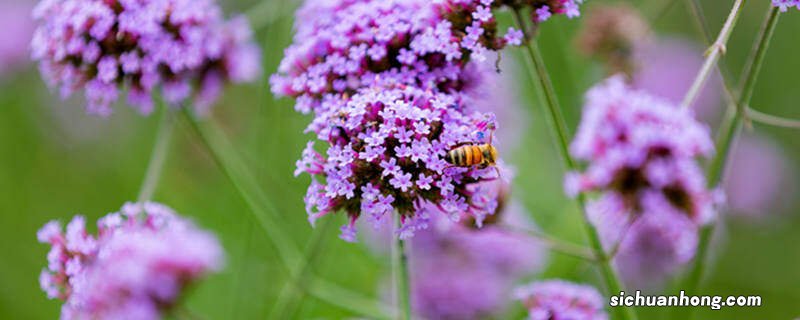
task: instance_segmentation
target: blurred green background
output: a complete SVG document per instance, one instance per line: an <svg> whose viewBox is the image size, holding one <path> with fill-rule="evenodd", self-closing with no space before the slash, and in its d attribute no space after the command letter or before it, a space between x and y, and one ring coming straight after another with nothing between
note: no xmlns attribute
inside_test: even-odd
<svg viewBox="0 0 800 320"><path fill-rule="evenodd" d="M78 212L92 220L116 209L135 198L150 155L159 116L142 117L121 104L108 121L85 115L81 98L61 101L45 85L31 63L19 71L0 76L0 288L0 319L56 319L61 302L48 300L38 287L38 274L45 265L46 246L36 242L35 231L51 218L65 221ZM265 319L288 275L268 238L256 224L252 214L185 122L178 125L163 176L154 198L195 219L200 226L217 232L227 252L227 268L198 286L188 299L188 308L206 319ZM310 136L301 133L310 118L294 112L290 99L275 100L268 90L267 76L276 70L284 49L291 41L292 11L298 4L286 1L223 1L226 13L251 12L257 26L256 37L263 49L264 78L257 83L229 88L213 111L213 119L225 130L281 212L282 226L301 247L311 235L302 200L310 178L293 178L294 163ZM699 309L699 319L794 319L800 315L800 249L796 245L800 240L800 203L794 190L786 188L784 197L791 202L763 215L769 218L758 220L726 217L714 253L716 258L704 293L723 295L762 295L762 308ZM576 241L584 241L578 213L561 191L562 169L527 76L517 73L520 105L531 119L527 131L520 136L522 148L503 157L518 168L514 193L523 202L543 230ZM800 12L793 10L781 17L751 104L762 111L800 119L797 88L800 83ZM541 46L571 128L577 124L583 92L604 75L599 65L574 52L573 39L582 19L568 20L560 16L545 24L540 33ZM388 258L374 255L364 245L341 242L334 231L325 234L323 253L315 268L318 274L335 283L370 296L381 297L380 284L391 270ZM738 76L768 5L768 0L749 1L729 43L725 61ZM702 41L682 0L675 1L653 25L658 34ZM537 277L559 277L600 284L593 267L572 258L552 255L548 269ZM754 130L778 144L794 170L800 158L799 131L755 124ZM340 319L357 315L310 297L304 299L298 318ZM733 1L702 1L715 35ZM652 21L670 0L630 2ZM640 308L641 319L665 319L664 309ZM798 181L798 169L784 173L785 180ZM506 52L508 59L518 59L519 49ZM608 1L591 0L583 8ZM337 214L335 227L345 222Z"/></svg>

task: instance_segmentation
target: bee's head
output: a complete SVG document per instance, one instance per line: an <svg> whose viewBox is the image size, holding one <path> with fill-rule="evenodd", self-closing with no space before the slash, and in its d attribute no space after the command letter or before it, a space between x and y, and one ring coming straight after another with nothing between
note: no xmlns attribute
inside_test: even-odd
<svg viewBox="0 0 800 320"><path fill-rule="evenodd" d="M498 154L497 149L492 145L490 144L489 143L483 151L483 156L488 162L492 164L496 163L497 157L498 159Z"/></svg>

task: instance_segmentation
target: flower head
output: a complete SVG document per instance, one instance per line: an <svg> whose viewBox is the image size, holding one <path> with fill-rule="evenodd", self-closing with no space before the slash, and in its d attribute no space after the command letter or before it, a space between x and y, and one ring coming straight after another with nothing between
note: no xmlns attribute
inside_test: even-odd
<svg viewBox="0 0 800 320"><path fill-rule="evenodd" d="M212 0L158 0L148 1L42 0L34 11L34 17L41 23L34 35L31 45L34 59L39 61L42 75L51 86L58 86L63 98L82 88L88 101L87 112L107 117L111 112L110 105L116 101L121 91L127 89L129 102L147 115L153 108L152 93L160 85L164 97L170 104L177 105L191 98L196 98L196 107L202 110L208 107L216 97L223 82L252 80L258 73L258 48L250 42L250 30L243 18L223 21L221 11Z"/></svg>
<svg viewBox="0 0 800 320"><path fill-rule="evenodd" d="M697 223L704 223L712 218L718 194L707 189L704 176L696 161L695 157L711 155L713 147L708 128L695 120L689 110L679 109L665 101L628 87L621 77L612 77L589 91L581 122L576 136L569 149L573 157L590 162L588 168L582 173L570 173L565 181L567 192L572 195L588 191L598 191L603 193L602 201L613 201L618 203L608 205L635 214L646 214L650 212L679 211Z"/></svg>
<svg viewBox="0 0 800 320"><path fill-rule="evenodd" d="M221 268L222 249L214 236L198 229L191 223L179 217L168 207L155 203L132 204L128 203L118 212L112 213L98 220L98 236L86 233L84 217L76 216L67 226L63 234L57 222L49 222L36 234L40 241L53 245L48 257L48 267L42 271L39 282L49 298L58 298L65 301L61 315L63 319L107 318L133 317L139 319L158 319L178 302L185 288L210 272Z"/></svg>
<svg viewBox="0 0 800 320"><path fill-rule="evenodd" d="M509 42L520 44L520 34L512 29L507 38L500 35L490 7L484 6L477 1L445 1L441 3L419 0L338 0L325 2L309 1L297 12L295 41L288 49L276 75L271 78L272 88L275 94L298 97L296 109L305 112L317 109L329 94L352 93L371 85L376 76L392 78L401 83L448 92L459 89L459 69L472 59L486 59L487 50L499 50Z"/></svg>
<svg viewBox="0 0 800 320"><path fill-rule="evenodd" d="M406 238L415 231L427 227L428 209L432 205L449 214L466 213L481 221L496 204L496 199L486 199L470 185L488 179L497 178L493 168L453 167L444 160L445 153L460 143L483 143L477 133L490 125L491 117L477 112L468 112L462 105L458 96L422 90L411 86L386 84L378 87L364 89L348 99L326 100L308 129L317 134L317 138L328 143L327 152L318 153L310 142L298 165L298 173L307 172L315 178L308 190L306 199L309 218L312 222L321 216L341 210L346 211L351 220L350 227L361 214L376 223L396 213L401 215L404 224L399 236ZM351 228L347 228L345 239L352 240Z"/></svg>
<svg viewBox="0 0 800 320"><path fill-rule="evenodd" d="M550 280L546 281L536 282L517 289L516 296L529 311L529 320L569 319L596 320L609 319L604 310L604 300L594 287L576 284L560 280Z"/></svg>

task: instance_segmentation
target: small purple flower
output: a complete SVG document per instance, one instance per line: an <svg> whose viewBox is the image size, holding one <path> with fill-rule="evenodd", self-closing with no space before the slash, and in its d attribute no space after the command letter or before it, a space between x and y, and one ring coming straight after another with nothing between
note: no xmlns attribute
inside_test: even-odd
<svg viewBox="0 0 800 320"><path fill-rule="evenodd" d="M40 23L31 43L33 59L39 61L41 72L48 84L59 87L63 97L83 88L88 101L87 112L105 117L111 114L110 105L116 101L120 91L130 91L129 99L143 114L152 111L151 92L162 84L164 94L172 104L178 105L193 97L199 112L207 109L217 97L221 84L227 81L237 82L252 81L259 75L259 48L251 42L251 32L244 18L236 18L227 22L222 19L221 11L212 0L97 1L89 0L70 0L60 1L42 0L34 11L34 16Z"/></svg>
<svg viewBox="0 0 800 320"><path fill-rule="evenodd" d="M571 319L592 320L607 320L608 316L604 310L604 299L594 287L572 283L561 280L549 280L532 283L523 287L518 288L515 295L529 311L529 320Z"/></svg>
<svg viewBox="0 0 800 320"><path fill-rule="evenodd" d="M522 41L524 36L523 32L512 27L509 27L509 28L504 38L507 44L513 46L518 46L522 44Z"/></svg>
<svg viewBox="0 0 800 320"><path fill-rule="evenodd" d="M179 217L168 207L155 203L127 204L118 212L110 214L98 220L98 233L97 237L87 234L83 217L77 216L67 225L66 232L62 234L56 222L47 223L37 234L38 239L53 246L48 256L49 266L40 274L40 284L48 297L64 300L61 312L61 319L101 319L116 318L159 319L170 311L182 296L184 289L209 273L221 268L222 249L214 236L198 229L190 222Z"/></svg>
<svg viewBox="0 0 800 320"><path fill-rule="evenodd" d="M535 10L536 14L536 21L541 23L547 20L551 17L552 14L551 14L549 6L545 5Z"/></svg>
<svg viewBox="0 0 800 320"><path fill-rule="evenodd" d="M482 22L487 22L493 18L493 15L489 7L483 6L477 6L475 10L472 14L472 17Z"/></svg>

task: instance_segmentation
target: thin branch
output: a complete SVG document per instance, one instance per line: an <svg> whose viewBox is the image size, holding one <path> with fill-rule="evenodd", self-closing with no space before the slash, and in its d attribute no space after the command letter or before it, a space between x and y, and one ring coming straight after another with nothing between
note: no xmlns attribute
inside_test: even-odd
<svg viewBox="0 0 800 320"><path fill-rule="evenodd" d="M747 116L750 120L764 124L779 127L796 129L800 129L800 120L782 117L769 114L761 112L752 108L748 107L747 112Z"/></svg>
<svg viewBox="0 0 800 320"><path fill-rule="evenodd" d="M690 108L707 82L708 78L716 65L721 55L723 55L726 49L726 45L729 38L741 12L745 0L736 0L732 9L715 42L711 45L706 53L707 57L700 71L697 75L692 85L688 91L681 105L681 108Z"/></svg>

